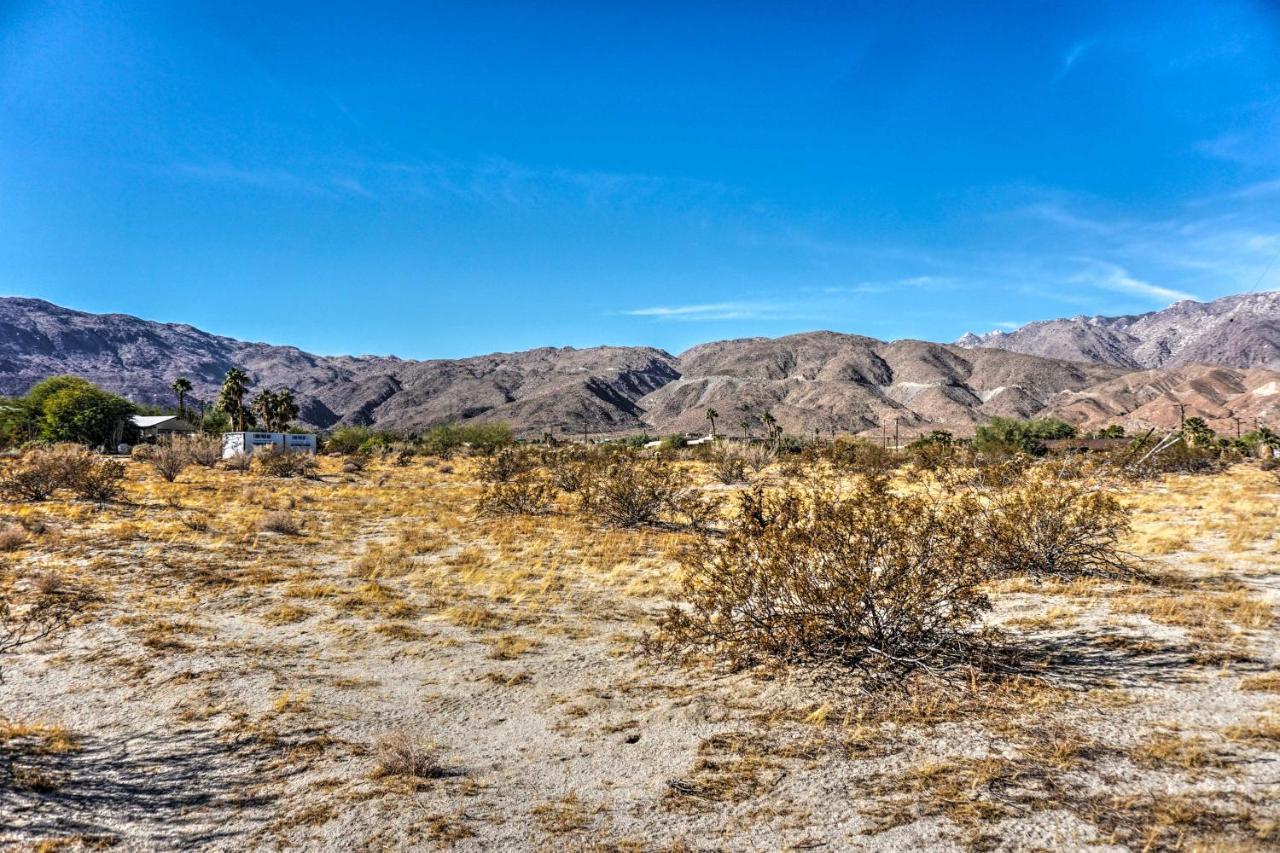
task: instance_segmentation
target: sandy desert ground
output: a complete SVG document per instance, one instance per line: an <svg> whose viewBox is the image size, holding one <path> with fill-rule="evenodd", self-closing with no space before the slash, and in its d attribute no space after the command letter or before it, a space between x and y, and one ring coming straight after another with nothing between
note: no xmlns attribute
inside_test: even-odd
<svg viewBox="0 0 1280 853"><path fill-rule="evenodd" d="M248 473L190 468L173 484L131 461L123 499L103 504L69 500L0 504L0 520L26 532L2 560L4 581L17 595L40 573L55 571L96 598L80 623L57 642L30 646L0 661L0 839L18 848L398 849L402 848L620 850L1276 849L1280 840L1280 480L1251 462L1214 475L1173 475L1123 487L1122 500L1135 509L1130 549L1145 558L1158 583L1005 581L994 590L993 621L1004 625L1037 665L1018 676L977 675L949 687L921 678L905 689L868 694L800 673L679 668L637 653L637 643L676 592L676 556L689 534L674 530L602 528L567 510L546 517L495 519L477 515L475 460L382 462L345 474L338 459L323 459L318 480L270 479ZM707 491L735 491L695 472Z"/></svg>

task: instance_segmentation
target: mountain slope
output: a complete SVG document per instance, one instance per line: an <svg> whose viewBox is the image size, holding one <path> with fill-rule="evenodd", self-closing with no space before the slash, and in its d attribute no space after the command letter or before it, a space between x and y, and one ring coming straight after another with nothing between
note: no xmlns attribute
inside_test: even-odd
<svg viewBox="0 0 1280 853"><path fill-rule="evenodd" d="M245 368L255 387L295 389L305 422L322 428L344 423L364 423L414 432L444 421L504 419L523 435L695 431L706 429L705 410L719 411L721 432L759 434L765 412L791 433L899 433L906 438L938 427L965 433L992 415L1023 417L1050 414L1090 426L1118 422L1132 425L1177 423L1179 401L1221 429L1231 428L1227 416L1275 418L1280 414L1280 372L1197 366L1136 371L1119 366L1055 359L992 348L974 348L908 340L889 342L834 332L812 332L774 339L754 338L702 344L676 356L648 347L546 348L452 360L411 361L390 357L317 356L292 347L238 341L179 324L154 323L123 315L93 315L33 299L0 298L0 394L20 394L47 375L77 374L139 402L172 404L171 381L180 375L192 379L195 400L212 401L227 367Z"/></svg>
<svg viewBox="0 0 1280 853"><path fill-rule="evenodd" d="M1104 363L1136 369L1195 364L1218 364L1244 368L1257 367L1280 371L1280 290L1227 297L1206 303L1185 300L1160 311L1124 317L1081 317L1035 322L1009 332L996 331L981 335L967 334L957 341L959 346L995 348L1054 358Z"/></svg>

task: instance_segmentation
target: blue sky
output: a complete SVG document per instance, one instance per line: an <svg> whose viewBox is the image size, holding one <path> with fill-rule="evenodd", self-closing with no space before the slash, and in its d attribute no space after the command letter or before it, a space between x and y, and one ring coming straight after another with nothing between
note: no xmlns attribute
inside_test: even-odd
<svg viewBox="0 0 1280 853"><path fill-rule="evenodd" d="M1151 311L1177 300L1280 287L1280 188L1280 9L1259 2L1059 3L498 3L0 2L0 293L36 296L87 311L118 311L321 352L446 357L545 345L650 344L676 352L705 340L826 328L881 337L944 339L1054 316Z"/></svg>

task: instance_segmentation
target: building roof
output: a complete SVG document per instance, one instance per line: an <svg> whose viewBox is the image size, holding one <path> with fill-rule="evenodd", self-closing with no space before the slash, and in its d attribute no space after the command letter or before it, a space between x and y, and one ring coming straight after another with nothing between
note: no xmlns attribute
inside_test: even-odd
<svg viewBox="0 0 1280 853"><path fill-rule="evenodd" d="M174 415L147 416L142 415L135 415L130 418L134 425L141 429L153 428L166 425L179 429L193 430L192 426L184 420Z"/></svg>

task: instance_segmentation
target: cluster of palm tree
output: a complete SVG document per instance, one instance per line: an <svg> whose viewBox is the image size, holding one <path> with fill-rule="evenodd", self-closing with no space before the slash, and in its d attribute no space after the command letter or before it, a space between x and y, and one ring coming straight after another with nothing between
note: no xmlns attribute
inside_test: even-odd
<svg viewBox="0 0 1280 853"><path fill-rule="evenodd" d="M776 419L770 412L766 411L759 416L760 423L765 427L767 438L778 445L784 432ZM720 418L720 414L713 408L707 408L705 418L710 424L710 434L712 438L716 438L716 421ZM747 438L752 438L752 424L748 417L744 417L737 423Z"/></svg>
<svg viewBox="0 0 1280 853"><path fill-rule="evenodd" d="M263 390L255 396L250 405L251 410L257 417L262 425L270 432L285 432L290 424L299 414L299 409L291 389L283 389L278 391Z"/></svg>

